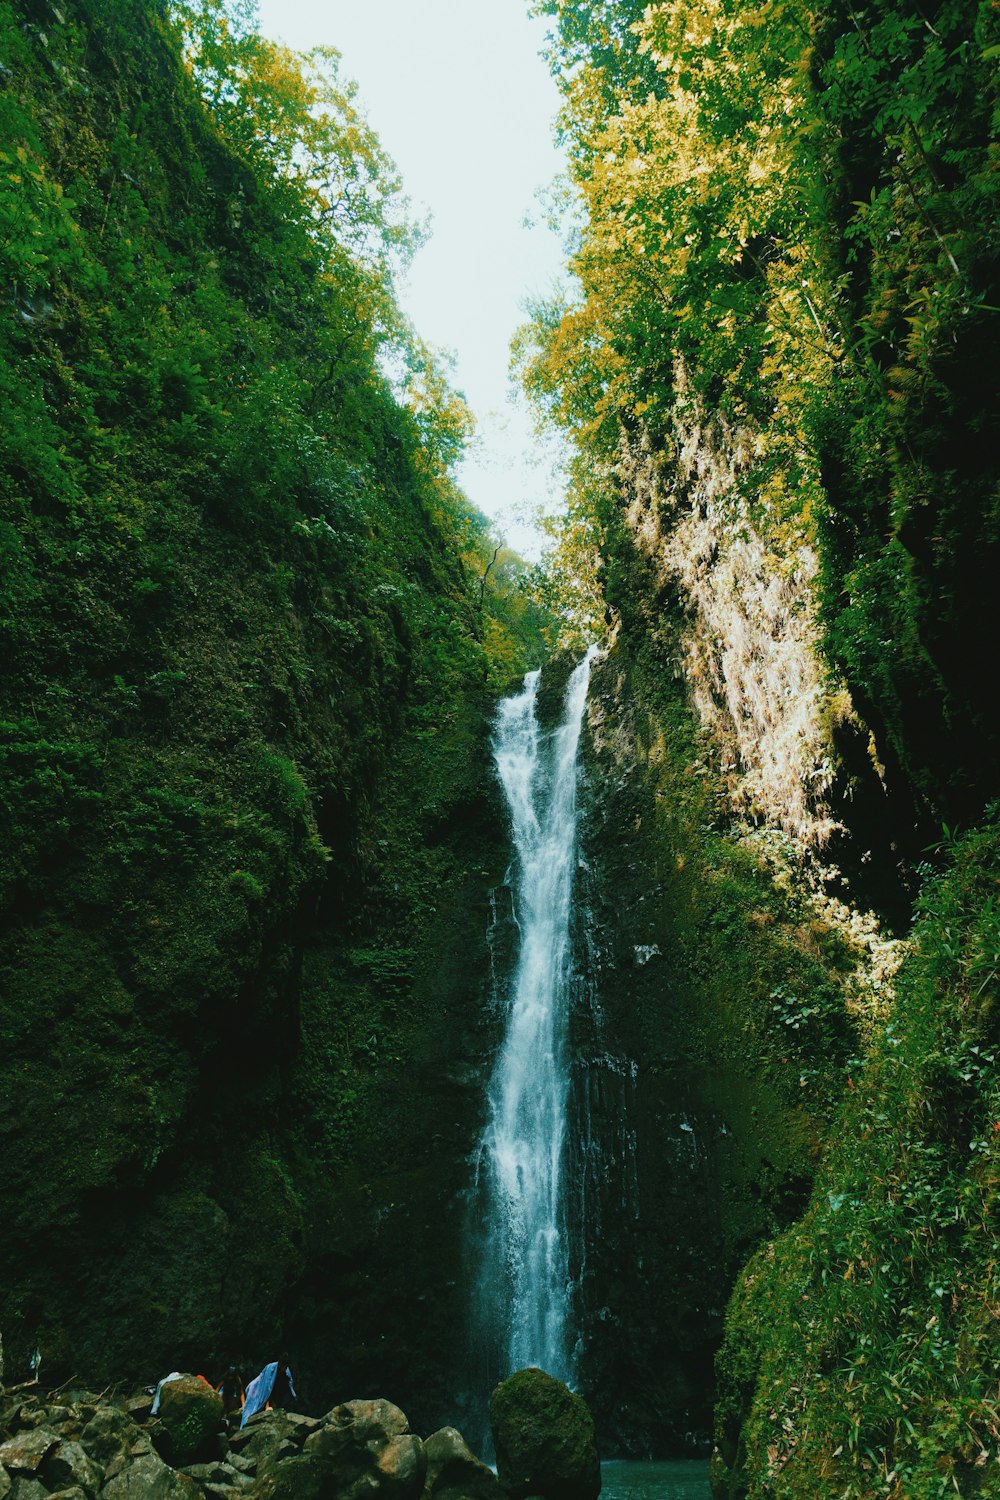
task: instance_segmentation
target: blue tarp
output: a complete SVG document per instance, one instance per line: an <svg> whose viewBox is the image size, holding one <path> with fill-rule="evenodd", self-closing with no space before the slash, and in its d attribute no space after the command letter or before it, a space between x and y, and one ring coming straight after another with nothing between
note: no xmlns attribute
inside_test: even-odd
<svg viewBox="0 0 1000 1500"><path fill-rule="evenodd" d="M156 1416L159 1411L162 1387L166 1384L183 1378L182 1372L174 1371L159 1381L157 1385L151 1409L151 1415Z"/></svg>
<svg viewBox="0 0 1000 1500"><path fill-rule="evenodd" d="M277 1361L267 1365L253 1381L246 1388L241 1427L254 1415L265 1407L271 1396L276 1382L279 1366ZM290 1368L286 1366L285 1373L292 1398L297 1399Z"/></svg>

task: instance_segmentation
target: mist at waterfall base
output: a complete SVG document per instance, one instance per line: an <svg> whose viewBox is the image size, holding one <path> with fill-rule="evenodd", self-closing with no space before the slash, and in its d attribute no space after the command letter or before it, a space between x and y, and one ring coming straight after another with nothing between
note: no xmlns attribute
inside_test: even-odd
<svg viewBox="0 0 1000 1500"><path fill-rule="evenodd" d="M570 1083L568 1023L572 989L571 919L577 850L576 822L578 754L593 648L569 675L560 725L548 730L538 720L539 671L528 673L521 692L499 704L492 740L495 765L509 813L514 854L500 899L508 902L516 940L508 959L494 975L494 999L504 1030L487 1089L486 1120L475 1162L473 1245L475 1292L474 1318L476 1383L483 1392L516 1370L532 1364L573 1385L577 1354L572 1300L582 1252L568 1200L573 1168L568 1118Z"/></svg>

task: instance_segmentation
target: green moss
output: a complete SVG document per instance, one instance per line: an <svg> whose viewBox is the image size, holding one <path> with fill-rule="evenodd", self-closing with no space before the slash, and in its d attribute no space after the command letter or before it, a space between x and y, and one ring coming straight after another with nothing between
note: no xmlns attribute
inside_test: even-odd
<svg viewBox="0 0 1000 1500"><path fill-rule="evenodd" d="M807 1215L748 1266L730 1310L720 1366L720 1495L803 1497L849 1488L861 1498L885 1493L885 1474L894 1473L899 1493L925 1500L952 1492L976 1494L995 1439L997 1358L990 1326L998 1288L994 1255L998 1172L995 995L998 933L995 888L1000 866L996 819L953 845L949 872L927 884L911 955L899 975L896 998L885 1027L838 1114Z"/></svg>
<svg viewBox="0 0 1000 1500"><path fill-rule="evenodd" d="M40 1343L50 1370L118 1380L173 1366L185 1348L195 1368L290 1338L290 1309L318 1294L311 1270L340 1238L369 1256L380 1207L408 1197L395 1172L400 1138L412 1136L411 1184L432 1156L431 1133L456 1130L454 1105L408 1071L414 1057L446 1056L477 993L478 969L441 984L446 925L459 912L483 932L486 872L497 864L488 812L463 843L463 807L479 799L487 701L478 599L457 555L470 514L441 468L444 410L415 417L381 374L379 328L394 327L388 275L317 229L311 206L199 95L166 4L73 0L57 7L1 0L0 260L12 298L0 331L4 458L0 495L5 694L0 743L0 1032L4 1040L0 1120L6 1152L1 1325L15 1368ZM320 1340L304 1314L298 1331L327 1382L343 1342ZM98 1266L88 1297L74 1295L69 1265ZM332 1275L324 1314L339 1297Z"/></svg>
<svg viewBox="0 0 1000 1500"><path fill-rule="evenodd" d="M621 635L606 661L595 664L584 789L582 903L593 914L586 938L595 955L591 978L602 1020L580 1045L636 1064L635 1082L622 1087L610 1073L595 1096L596 1131L634 1130L635 1187L626 1171L609 1192L597 1244L588 1248L588 1317L582 1375L602 1431L620 1452L678 1452L711 1427L712 1357L721 1339L725 1299L751 1253L796 1219L806 1200L851 1063L860 1047L858 987L868 954L811 888L805 869L781 837L734 822L668 655L670 636L661 622L658 647L637 633ZM629 1147L613 1136L610 1158L629 1160ZM637 1295L630 1268L641 1266L641 1293Z"/></svg>

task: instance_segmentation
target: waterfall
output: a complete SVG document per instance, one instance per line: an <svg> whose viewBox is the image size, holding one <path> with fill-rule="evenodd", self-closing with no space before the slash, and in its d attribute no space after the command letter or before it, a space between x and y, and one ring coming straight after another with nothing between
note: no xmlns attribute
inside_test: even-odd
<svg viewBox="0 0 1000 1500"><path fill-rule="evenodd" d="M533 1364L566 1381L573 1377L572 1280L566 1193L568 1145L567 1116L570 1074L567 1037L571 969L570 930L576 850L576 790L578 750L593 648L568 678L562 722L556 731L545 732L538 723L536 704L540 673L528 673L521 692L499 704L493 739L494 760L510 812L514 853L509 879L519 942L513 976L498 997L505 1011L505 1032L488 1088L488 1117L478 1152L480 1201L486 1206L479 1291L499 1375Z"/></svg>

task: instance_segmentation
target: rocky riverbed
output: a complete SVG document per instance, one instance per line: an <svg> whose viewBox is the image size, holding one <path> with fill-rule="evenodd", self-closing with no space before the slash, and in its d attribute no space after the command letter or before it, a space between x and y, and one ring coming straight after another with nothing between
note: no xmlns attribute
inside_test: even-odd
<svg viewBox="0 0 1000 1500"><path fill-rule="evenodd" d="M149 1393L126 1396L67 1388L46 1394L35 1382L0 1390L0 1500L237 1500L519 1500L524 1495L546 1500L596 1500L601 1482L591 1417L583 1401L545 1373L530 1368L497 1387L490 1407L501 1479L474 1455L457 1429L445 1426L422 1440L399 1408L385 1399L349 1400L318 1418L280 1409L260 1411L239 1428L238 1413L227 1417L221 1397L198 1375L182 1375L162 1385L157 1416Z"/></svg>
<svg viewBox="0 0 1000 1500"><path fill-rule="evenodd" d="M117 1399L74 1389L46 1395L33 1385L11 1388L0 1394L0 1500L172 1500L237 1500L361 1500L499 1500L501 1493L493 1472L475 1457L455 1428L444 1428L423 1440L412 1432L405 1414L386 1400L350 1400L318 1418L281 1410L259 1412L242 1428L228 1428L219 1396L195 1376L165 1386L160 1414L154 1419L149 1396Z"/></svg>

